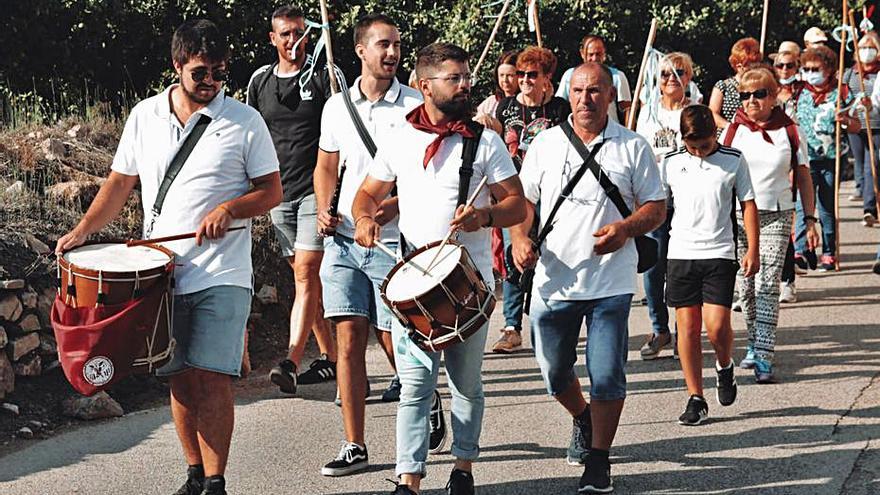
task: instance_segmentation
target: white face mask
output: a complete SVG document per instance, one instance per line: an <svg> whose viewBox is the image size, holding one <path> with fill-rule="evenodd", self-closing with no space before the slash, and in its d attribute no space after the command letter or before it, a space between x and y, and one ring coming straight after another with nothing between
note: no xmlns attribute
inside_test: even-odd
<svg viewBox="0 0 880 495"><path fill-rule="evenodd" d="M861 62L870 64L876 60L878 53L877 49L868 47L869 48L859 48L859 55Z"/></svg>
<svg viewBox="0 0 880 495"><path fill-rule="evenodd" d="M803 72L802 75L803 80L809 84L816 86L821 86L825 82L826 78L825 74L822 72Z"/></svg>
<svg viewBox="0 0 880 495"><path fill-rule="evenodd" d="M797 81L798 75L796 72L795 74L794 74L788 78L780 79L779 82L784 85L788 85L793 83L793 82Z"/></svg>

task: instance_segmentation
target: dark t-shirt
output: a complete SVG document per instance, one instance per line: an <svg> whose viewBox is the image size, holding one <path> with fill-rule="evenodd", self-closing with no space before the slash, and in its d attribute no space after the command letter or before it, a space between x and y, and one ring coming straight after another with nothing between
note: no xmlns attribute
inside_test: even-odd
<svg viewBox="0 0 880 495"><path fill-rule="evenodd" d="M265 120L273 140L279 161L284 201L293 201L313 193L313 174L316 164L321 118L324 105L331 94L328 70L317 68L307 84L307 98L302 98L299 83L301 72L292 77L278 77L273 72L274 66L266 66L256 71L248 86L248 104L257 109Z"/></svg>
<svg viewBox="0 0 880 495"><path fill-rule="evenodd" d="M559 97L554 97L542 106L523 106L514 96L502 99L498 104L496 111L496 117L501 123L503 128L502 137L518 171L521 167L522 162L530 143L541 131L560 124L566 119L571 112L570 103Z"/></svg>

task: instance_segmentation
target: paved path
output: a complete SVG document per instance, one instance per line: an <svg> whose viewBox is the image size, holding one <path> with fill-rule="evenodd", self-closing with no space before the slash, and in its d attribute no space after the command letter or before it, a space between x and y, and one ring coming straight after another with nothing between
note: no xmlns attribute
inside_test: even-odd
<svg viewBox="0 0 880 495"><path fill-rule="evenodd" d="M866 229L859 224L860 209L853 203L843 204L843 270L838 273L813 273L799 280L800 303L783 306L777 349L779 385L756 386L748 372L737 370L741 391L736 405L723 409L710 399L710 423L691 429L674 422L687 400L678 363L667 357L653 362L640 362L637 351L650 330L645 307L633 307L630 332L629 395L612 457L616 493L694 494L701 493L880 494L880 277L870 273L880 229ZM337 479L321 478L319 468L337 452L343 434L338 409L332 404L335 388L330 384L302 387L302 398L284 398L264 384L264 375L245 383L236 409L237 421L228 477L231 494L326 494L389 493L393 485L384 480L393 476L395 405L369 400L367 440L373 465L368 473ZM180 484L184 466L166 407L74 430L30 445L0 459L0 493L21 495L66 494L170 494ZM562 462L571 421L545 392L531 351L511 356L486 355L484 373L487 403L482 440L482 454L475 473L480 494L574 494L580 471ZM447 454L431 457L425 494L441 494L453 459ZM385 387L390 375L376 347L369 351L369 372L374 391ZM734 314L738 358L742 356L745 338L741 316ZM708 395L712 393L711 357L704 361ZM448 390L443 379L442 391L448 405Z"/></svg>

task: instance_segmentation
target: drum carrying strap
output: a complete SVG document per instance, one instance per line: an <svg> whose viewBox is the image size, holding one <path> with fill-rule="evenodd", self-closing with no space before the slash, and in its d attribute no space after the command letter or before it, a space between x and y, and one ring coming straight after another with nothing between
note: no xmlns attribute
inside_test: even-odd
<svg viewBox="0 0 880 495"><path fill-rule="evenodd" d="M212 120L209 116L202 114L194 126L192 130L187 136L169 165L159 189L151 211L152 217L149 225L147 229L145 237L149 239L156 221L160 215L165 198L170 187L207 127Z"/></svg>

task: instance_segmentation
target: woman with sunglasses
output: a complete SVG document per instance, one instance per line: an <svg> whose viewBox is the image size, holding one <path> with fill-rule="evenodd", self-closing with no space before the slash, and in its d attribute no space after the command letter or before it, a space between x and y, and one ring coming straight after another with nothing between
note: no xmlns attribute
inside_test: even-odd
<svg viewBox="0 0 880 495"><path fill-rule="evenodd" d="M799 63L800 51L800 47L796 44L787 40L781 44L779 50L773 58L775 74L779 84L779 90L777 96L777 103L790 118L795 118L795 105L804 85L799 76L800 62Z"/></svg>
<svg viewBox="0 0 880 495"><path fill-rule="evenodd" d="M837 151L835 144L835 123L840 121L849 133L858 133L861 127L858 119L850 116L848 112L842 112L835 117L837 100L841 98L841 108L847 108L852 101L847 85L842 87L842 94L838 94L836 69L838 58L836 53L828 47L820 46L805 51L801 56L802 78L805 83L805 89L799 96L796 107L797 122L807 144L810 172L815 192L819 221L822 228L822 254L818 262L822 271L830 271L835 269L836 226L835 221L835 159ZM807 242L809 215L804 216L805 201L803 195L797 205L795 245L795 263L803 269L816 267L816 254ZM842 140L840 154L847 153L848 145Z"/></svg>
<svg viewBox="0 0 880 495"><path fill-rule="evenodd" d="M773 72L768 68L759 67L748 70L741 75L739 97L742 103L734 117L733 123L722 133L721 142L742 152L748 166L758 211L760 246L760 267L755 277L744 277L741 270L737 277L742 311L748 332L748 344L745 357L740 364L741 368L754 369L757 383L772 383L774 379L772 367L779 310L780 282L791 232L795 206L795 189L801 190L807 213L807 244L813 248L818 242L813 211L812 183L807 165L808 161L805 139L800 134L796 123L787 116L777 102L779 85ZM745 254L747 234L742 214L739 210L737 216L740 255ZM795 187L791 184L792 171L795 178Z"/></svg>
<svg viewBox="0 0 880 495"><path fill-rule="evenodd" d="M868 118L866 122L864 111L858 111L857 114L862 128L857 132L849 131L848 138L854 160L854 175L857 191L850 199L863 202L863 226L872 227L877 221L876 197L873 184L874 179L871 167L870 150L868 143L867 124L871 126L873 137L873 145L876 154L880 148L880 113L870 105L870 98L865 98L863 102L868 110ZM869 32L860 39L858 45L860 65L857 61L853 66L844 72L843 80L851 94L858 95L862 90L859 78L863 79L865 87L864 91L866 95L871 95L880 71L880 37L874 32Z"/></svg>
<svg viewBox="0 0 880 495"><path fill-rule="evenodd" d="M510 50L502 54L498 61L493 74L495 82L495 91L477 106L475 120L500 134L503 130L501 124L495 117L496 111L499 103L503 98L515 96L519 90L516 65L519 50Z"/></svg>
<svg viewBox="0 0 880 495"><path fill-rule="evenodd" d="M740 106L740 102L738 98L738 90L740 77L751 65L761 62L762 58L759 42L752 37L739 39L732 47L728 61L734 72L733 76L717 82L713 88L708 105L713 112L718 129L722 129L729 125Z"/></svg>

